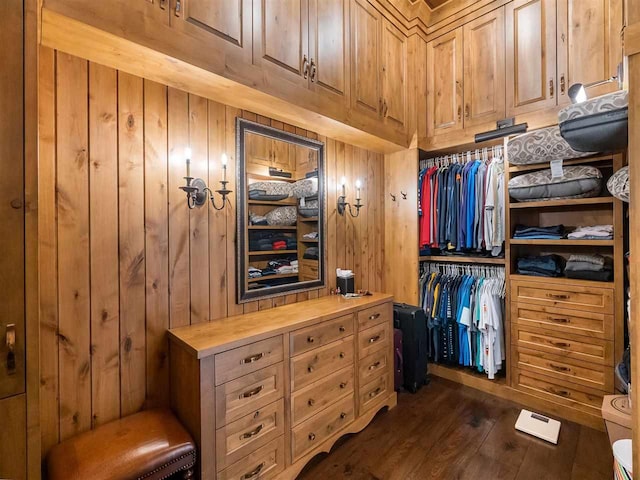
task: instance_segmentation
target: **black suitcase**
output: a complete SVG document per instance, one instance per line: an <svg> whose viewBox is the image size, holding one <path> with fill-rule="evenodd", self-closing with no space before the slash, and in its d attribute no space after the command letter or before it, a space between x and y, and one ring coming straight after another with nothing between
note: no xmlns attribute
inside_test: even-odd
<svg viewBox="0 0 640 480"><path fill-rule="evenodd" d="M425 313L420 307L403 304L394 304L394 327L402 330L403 346L403 366L404 388L413 393L414 393L423 385L428 383L427 370L427 321Z"/></svg>
<svg viewBox="0 0 640 480"><path fill-rule="evenodd" d="M560 124L560 134L574 150L581 152L605 152L626 149L628 144L628 107L598 113L565 121Z"/></svg>

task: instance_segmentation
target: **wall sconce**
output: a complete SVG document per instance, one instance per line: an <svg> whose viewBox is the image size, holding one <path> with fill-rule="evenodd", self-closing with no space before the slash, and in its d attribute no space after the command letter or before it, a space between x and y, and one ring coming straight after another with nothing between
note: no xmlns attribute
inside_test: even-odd
<svg viewBox="0 0 640 480"><path fill-rule="evenodd" d="M202 207L206 202L208 196L215 210L222 210L226 205L228 201L227 196L233 192L227 189L228 182L226 178L228 158L224 152L221 157L222 171L221 189L214 191L222 196L222 205L218 207L215 201L214 192L209 189L203 179L199 178L194 178L190 176L191 148L185 148L186 168L186 175L184 178L187 185L178 187L185 192L187 197L187 203L189 210L198 207Z"/></svg>
<svg viewBox="0 0 640 480"><path fill-rule="evenodd" d="M356 191L356 204L352 206L350 203L346 202L346 178L342 176L341 183L341 194L337 200L337 210L340 215L344 216L345 212L348 209L349 214L354 218L358 217L360 209L364 206L361 202L361 181L357 179L355 183ZM356 211L354 215L352 207L355 207Z"/></svg>

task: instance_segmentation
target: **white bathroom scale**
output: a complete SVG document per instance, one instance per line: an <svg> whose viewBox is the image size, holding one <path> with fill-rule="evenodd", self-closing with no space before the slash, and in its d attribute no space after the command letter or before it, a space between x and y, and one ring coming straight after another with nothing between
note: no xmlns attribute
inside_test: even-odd
<svg viewBox="0 0 640 480"><path fill-rule="evenodd" d="M514 428L520 431L539 438L553 444L557 444L561 425L559 421L552 419L540 414L523 409L520 414Z"/></svg>

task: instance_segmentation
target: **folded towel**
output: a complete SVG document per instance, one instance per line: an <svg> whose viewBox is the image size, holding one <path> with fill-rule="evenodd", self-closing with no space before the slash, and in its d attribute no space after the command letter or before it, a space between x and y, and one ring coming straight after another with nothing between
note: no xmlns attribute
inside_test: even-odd
<svg viewBox="0 0 640 480"><path fill-rule="evenodd" d="M601 255L597 254L572 254L569 258L569 262L581 262L590 263L595 265L604 266L606 258Z"/></svg>

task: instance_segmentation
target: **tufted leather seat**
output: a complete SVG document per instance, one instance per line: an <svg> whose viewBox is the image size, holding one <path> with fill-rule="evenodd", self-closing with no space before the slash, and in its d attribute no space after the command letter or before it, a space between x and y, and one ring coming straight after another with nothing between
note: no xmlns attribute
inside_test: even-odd
<svg viewBox="0 0 640 480"><path fill-rule="evenodd" d="M130 480L134 479L155 480L166 479L178 473L182 475L175 478L191 479L193 475L193 469L196 459L196 450L194 441L170 410L158 409L141 412L100 426L95 429L66 440L53 448L47 458L48 480Z"/></svg>

